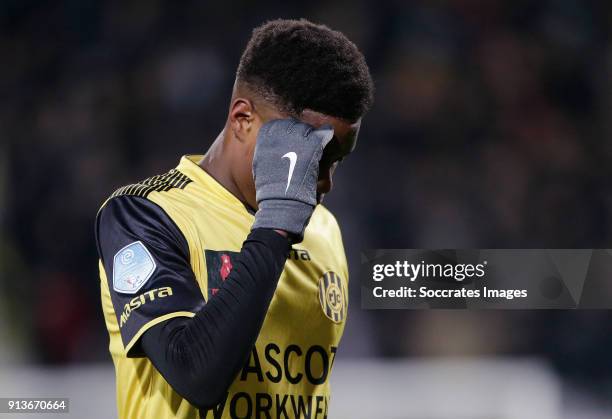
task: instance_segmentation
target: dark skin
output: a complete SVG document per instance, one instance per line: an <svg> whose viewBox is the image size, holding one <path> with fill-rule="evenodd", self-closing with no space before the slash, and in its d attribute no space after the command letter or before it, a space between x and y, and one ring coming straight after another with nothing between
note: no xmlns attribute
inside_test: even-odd
<svg viewBox="0 0 612 419"><path fill-rule="evenodd" d="M284 119L292 116L316 128L329 123L334 129L334 137L325 149L321 160L317 188L317 202L320 203L326 193L330 192L333 186L333 175L338 163L355 148L361 120L351 122L335 117L307 109L297 116L280 112L277 108L255 93L245 85L237 82L234 87L227 121L223 130L211 146L199 165L243 203L253 209L257 209L255 185L252 176L252 162L258 132L262 125L273 119Z"/></svg>

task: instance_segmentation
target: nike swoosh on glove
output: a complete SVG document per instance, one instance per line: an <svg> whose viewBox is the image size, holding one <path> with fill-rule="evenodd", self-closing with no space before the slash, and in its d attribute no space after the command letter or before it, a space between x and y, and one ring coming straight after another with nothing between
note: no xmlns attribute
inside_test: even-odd
<svg viewBox="0 0 612 419"><path fill-rule="evenodd" d="M302 242L305 228L317 203L316 192L320 160L326 145L330 142L334 134L333 129L329 124L317 129L294 118L273 120L265 123L258 133L253 162L253 175L255 183L258 208L252 228L266 228L282 230L290 233L292 243Z"/></svg>

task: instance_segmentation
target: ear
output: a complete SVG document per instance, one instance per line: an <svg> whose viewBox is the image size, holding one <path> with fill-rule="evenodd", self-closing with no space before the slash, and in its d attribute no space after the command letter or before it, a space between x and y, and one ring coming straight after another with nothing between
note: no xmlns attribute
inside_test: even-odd
<svg viewBox="0 0 612 419"><path fill-rule="evenodd" d="M229 119L230 127L235 138L242 142L247 141L249 135L254 128L254 124L253 124L255 117L254 107L251 100L243 98L234 98L232 101L229 114Z"/></svg>

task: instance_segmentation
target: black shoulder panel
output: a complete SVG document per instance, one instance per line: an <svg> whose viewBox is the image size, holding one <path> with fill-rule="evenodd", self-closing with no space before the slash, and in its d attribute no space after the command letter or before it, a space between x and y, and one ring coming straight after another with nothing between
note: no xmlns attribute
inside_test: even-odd
<svg viewBox="0 0 612 419"><path fill-rule="evenodd" d="M170 190L174 188L184 189L192 180L177 169L173 169L164 174L154 176L134 184L124 186L116 190L111 196L111 198L124 195L131 195L146 198L151 192L156 191L161 192Z"/></svg>

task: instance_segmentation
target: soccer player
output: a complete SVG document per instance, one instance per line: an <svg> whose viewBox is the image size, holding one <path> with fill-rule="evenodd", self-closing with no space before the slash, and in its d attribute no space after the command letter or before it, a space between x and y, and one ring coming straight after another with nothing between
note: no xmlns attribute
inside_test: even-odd
<svg viewBox="0 0 612 419"><path fill-rule="evenodd" d="M255 29L240 60L225 126L205 155L183 156L176 169L118 189L103 204L96 221L102 303L116 374L119 418L326 418L329 404L329 378L347 314L348 271L338 224L330 212L319 203L332 186L332 175L338 163L354 149L362 117L372 104L373 84L362 53L343 34L305 20L274 20Z"/></svg>

